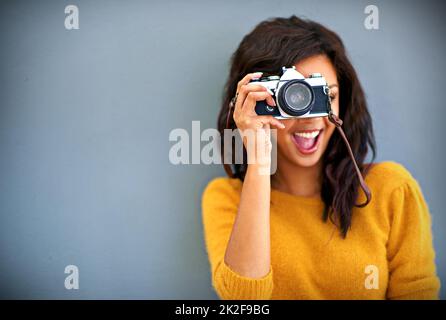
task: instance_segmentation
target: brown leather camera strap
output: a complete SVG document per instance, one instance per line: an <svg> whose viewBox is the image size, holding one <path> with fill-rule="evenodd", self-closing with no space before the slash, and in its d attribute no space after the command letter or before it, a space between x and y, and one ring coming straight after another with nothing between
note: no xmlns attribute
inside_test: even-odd
<svg viewBox="0 0 446 320"><path fill-rule="evenodd" d="M355 204L355 206L359 207L363 207L367 205L371 200L371 192L364 180L364 179L359 168L357 164L349 143L347 138L341 126L342 126L343 121L338 117L330 110L328 115L328 119L335 125L339 132L346 145L351 159L355 167L356 173L359 179L360 185L366 197L366 201L364 203L360 204Z"/></svg>
<svg viewBox="0 0 446 320"><path fill-rule="evenodd" d="M229 104L229 108L226 119L226 129L231 129L229 123L235 107L236 98L238 94L236 94L236 96L232 98ZM224 169L227 175L231 178L235 178L235 176L233 172L232 171L230 164L224 163L225 159L223 159L223 163Z"/></svg>

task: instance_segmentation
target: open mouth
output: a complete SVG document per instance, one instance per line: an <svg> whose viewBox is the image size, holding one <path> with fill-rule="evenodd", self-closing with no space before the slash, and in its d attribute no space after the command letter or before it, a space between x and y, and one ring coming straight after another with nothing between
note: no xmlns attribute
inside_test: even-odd
<svg viewBox="0 0 446 320"><path fill-rule="evenodd" d="M308 130L296 132L292 134L292 138L298 150L303 154L309 154L313 153L317 150L319 142L323 129L315 129L311 130Z"/></svg>

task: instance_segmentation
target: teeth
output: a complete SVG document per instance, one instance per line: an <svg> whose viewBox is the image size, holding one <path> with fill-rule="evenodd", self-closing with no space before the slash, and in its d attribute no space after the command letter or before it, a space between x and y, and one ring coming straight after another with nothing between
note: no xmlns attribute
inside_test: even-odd
<svg viewBox="0 0 446 320"><path fill-rule="evenodd" d="M318 131L308 132L299 132L293 133L297 136L309 139L313 139L319 135L320 131L321 130L316 130Z"/></svg>

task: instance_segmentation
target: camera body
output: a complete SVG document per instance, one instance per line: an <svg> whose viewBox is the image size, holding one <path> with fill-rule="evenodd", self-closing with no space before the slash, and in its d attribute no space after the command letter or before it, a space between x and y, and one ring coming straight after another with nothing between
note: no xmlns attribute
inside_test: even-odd
<svg viewBox="0 0 446 320"><path fill-rule="evenodd" d="M294 66L291 68L282 67L283 72L282 76L269 76L251 80L250 83L261 85L267 88L272 95L277 107L271 107L264 101L257 101L255 108L256 115L271 115L279 119L317 117L327 116L331 108L330 104L329 87L324 77L318 73L311 74L309 78L306 78L296 70Z"/></svg>

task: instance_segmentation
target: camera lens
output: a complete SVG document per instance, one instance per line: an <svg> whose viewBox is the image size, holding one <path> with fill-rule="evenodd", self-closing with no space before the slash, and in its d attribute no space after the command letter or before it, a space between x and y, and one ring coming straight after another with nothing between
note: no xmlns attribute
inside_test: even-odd
<svg viewBox="0 0 446 320"><path fill-rule="evenodd" d="M281 87L278 97L280 105L285 112L293 116L300 116L306 114L311 108L314 99L313 92L310 86L305 82L301 80L290 80Z"/></svg>
<svg viewBox="0 0 446 320"><path fill-rule="evenodd" d="M301 111L307 107L311 103L312 99L312 93L308 87L301 82L296 82L287 87L284 95L285 101L290 108L297 111Z"/></svg>

